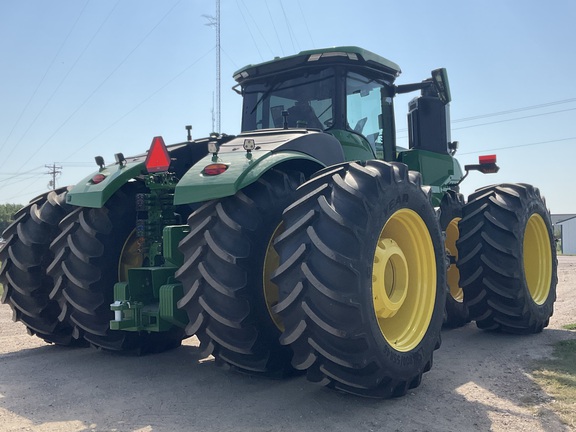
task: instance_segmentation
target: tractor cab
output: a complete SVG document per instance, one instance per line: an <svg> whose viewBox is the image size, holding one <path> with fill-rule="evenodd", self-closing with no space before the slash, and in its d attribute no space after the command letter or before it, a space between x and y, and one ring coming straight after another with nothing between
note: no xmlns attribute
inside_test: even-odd
<svg viewBox="0 0 576 432"><path fill-rule="evenodd" d="M289 128L317 129L335 136L341 143L347 160L376 158L394 160L395 148L394 114L393 110L394 80L400 73L400 68L395 64L368 51L355 47L342 47L322 50L308 51L255 66L250 65L237 72L234 77L238 81L244 101L243 105L242 132L264 129Z"/></svg>

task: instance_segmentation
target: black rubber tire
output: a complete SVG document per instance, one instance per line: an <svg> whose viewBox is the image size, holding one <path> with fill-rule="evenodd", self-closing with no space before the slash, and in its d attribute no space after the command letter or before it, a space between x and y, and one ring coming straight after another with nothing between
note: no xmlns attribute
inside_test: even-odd
<svg viewBox="0 0 576 432"><path fill-rule="evenodd" d="M274 322L264 294L265 289L264 262L271 244L270 240L280 223L283 209L289 204L296 189L304 180L303 173L292 171L288 172L272 169L255 182L232 196L207 203L191 215L188 220L191 231L179 244L186 261L176 275L184 286L184 295L178 306L187 312L190 322L186 330L189 336L197 334L203 356L213 355L218 363L226 363L243 372L281 377L293 373L291 365L292 352L289 347L281 346L278 339L281 332Z"/></svg>
<svg viewBox="0 0 576 432"><path fill-rule="evenodd" d="M60 309L59 299L49 297L54 285L52 278L47 275L47 268L53 257L49 248L51 242L59 234L58 223L72 209L65 203L67 188L62 188L42 195L33 200L14 215L14 221L3 233L6 242L0 251L0 259L2 266L0 273L0 281L4 288L2 303L9 304L13 311L13 320L23 322L31 335L36 335L47 342L66 346L85 345L84 341L79 341L72 336L72 327L66 322L59 321Z"/></svg>
<svg viewBox="0 0 576 432"><path fill-rule="evenodd" d="M444 327L453 328L461 327L471 321L468 309L463 300L463 291L460 285L460 278L456 261L458 257L458 251L456 247L456 242L459 236L458 222L462 217L462 209L465 204L463 195L449 189L441 200L439 220L441 228L445 234L445 240L446 250L451 262L447 263L447 279L448 293L446 299L446 309L444 321Z"/></svg>
<svg viewBox="0 0 576 432"><path fill-rule="evenodd" d="M180 346L184 330L174 327L169 331L160 333L148 332L117 331L109 329L109 321L114 318L114 314L110 309L110 305L113 301L113 288L118 279L118 270L122 248L134 229L136 220L135 199L136 185L128 184L110 198L102 208L78 208L62 221L60 225L62 233L52 244L52 249L55 259L49 270L55 281L54 295L61 295L68 301L62 312L75 328L75 332L96 347L116 351L132 351L138 354L164 351Z"/></svg>
<svg viewBox="0 0 576 432"><path fill-rule="evenodd" d="M554 302L556 298L557 270L556 251L550 216L538 189L526 184L502 184L479 189L469 197L468 203L463 209L463 217L460 223L460 238L457 243L459 254L458 266L464 291L464 300L469 309L471 317L481 329L502 331L520 334L538 333L547 326L552 315Z"/></svg>
<svg viewBox="0 0 576 432"><path fill-rule="evenodd" d="M297 190L296 201L284 211L285 230L274 242L280 257L280 265L272 279L280 288L280 300L275 310L283 319L285 330L281 337L281 343L291 346L294 352L293 367L307 371L307 379L347 392L368 397L383 398L400 396L420 384L422 375L432 367L433 351L440 347L446 290L445 250L437 217L431 203L429 189L421 187L419 173L409 171L405 164L370 161L363 164L346 163L323 170ZM382 328L376 315L375 297L392 285L391 298L395 289L393 280L406 280L405 291L409 293L396 315L391 315L391 330L407 331L407 339L399 335L395 346L386 339L392 335ZM406 240L418 250L418 244L429 253L428 260L407 253L404 277L393 270L402 267L389 260L381 261L391 265L393 278L387 279L389 266L382 274L382 280L375 264L381 242L395 236L387 230L396 230L398 243L403 250ZM421 320L404 320L406 311L410 311L409 302L418 304L423 312ZM408 214L419 228L418 235L395 223ZM419 337L409 329L413 324L420 327ZM406 274L419 276L410 282Z"/></svg>

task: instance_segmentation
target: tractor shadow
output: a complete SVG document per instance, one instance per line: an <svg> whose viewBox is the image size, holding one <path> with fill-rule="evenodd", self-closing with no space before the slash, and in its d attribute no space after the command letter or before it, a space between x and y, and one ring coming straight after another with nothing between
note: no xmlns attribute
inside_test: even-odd
<svg viewBox="0 0 576 432"><path fill-rule="evenodd" d="M564 430L558 418L543 406L550 399L528 376L524 368L532 361L550 354L554 341L576 337L573 331L547 330L538 335L522 337L483 332L470 324L462 328L443 332L443 346L435 355L434 368L425 375L421 386L401 398L389 400L371 400L340 393L310 383L302 376L279 380L244 375L215 366L214 361L202 359L193 339L187 339L182 347L164 353L139 357L115 354L90 348L69 349L47 345L0 354L0 419L7 419L23 430L42 431L136 431L351 431L482 431L494 429L494 425L509 424L508 430Z"/></svg>

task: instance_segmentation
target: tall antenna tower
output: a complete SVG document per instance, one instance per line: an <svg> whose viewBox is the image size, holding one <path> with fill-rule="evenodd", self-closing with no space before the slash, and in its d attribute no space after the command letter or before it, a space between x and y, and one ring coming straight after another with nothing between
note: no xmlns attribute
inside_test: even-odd
<svg viewBox="0 0 576 432"><path fill-rule="evenodd" d="M216 96L215 119L215 128L214 132L221 133L221 65L220 60L221 54L220 31L220 0L216 0L216 16L202 15L209 20L208 26L214 27L216 31Z"/></svg>

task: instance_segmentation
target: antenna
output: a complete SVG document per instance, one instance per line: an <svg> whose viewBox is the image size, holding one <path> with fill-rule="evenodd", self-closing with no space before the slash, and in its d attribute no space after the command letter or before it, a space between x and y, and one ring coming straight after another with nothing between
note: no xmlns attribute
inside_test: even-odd
<svg viewBox="0 0 576 432"><path fill-rule="evenodd" d="M216 0L216 16L202 15L209 20L208 26L215 27L216 33L216 92L215 125L214 132L220 133L221 125L221 72L220 57L221 53L220 32L220 0Z"/></svg>

